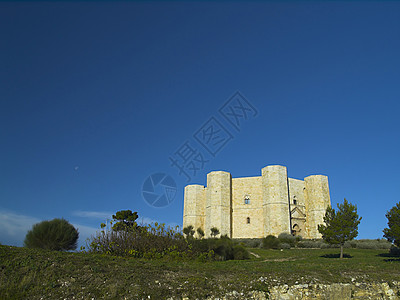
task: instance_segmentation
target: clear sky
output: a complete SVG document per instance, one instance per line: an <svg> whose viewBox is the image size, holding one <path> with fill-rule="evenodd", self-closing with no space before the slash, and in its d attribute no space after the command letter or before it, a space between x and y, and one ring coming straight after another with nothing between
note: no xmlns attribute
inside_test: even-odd
<svg viewBox="0 0 400 300"><path fill-rule="evenodd" d="M182 225L183 189L187 183L206 184L206 173L215 170L230 171L233 177L257 176L265 165L278 164L287 166L289 177L301 179L312 174L328 174L333 207L345 198L357 205L362 221L359 228L359 238L381 238L386 222L385 213L399 201L400 57L400 2L313 2L156 2L47 2L0 2L0 228L0 244L21 245L27 230L37 221L63 217L78 227L82 237L80 243L114 212L123 209L136 210L144 222L158 221L173 225ZM167 198L168 205L147 202L141 191L152 189L146 178L155 173L163 173L177 185L176 194ZM255 109L246 111L232 124L221 113L233 103L236 91ZM215 128L219 125L219 140L215 136L207 141L213 148L209 153L201 142L202 130ZM171 164L171 159L183 163L189 178ZM158 185L154 195L164 194L163 185ZM197 162L196 175L190 163Z"/></svg>

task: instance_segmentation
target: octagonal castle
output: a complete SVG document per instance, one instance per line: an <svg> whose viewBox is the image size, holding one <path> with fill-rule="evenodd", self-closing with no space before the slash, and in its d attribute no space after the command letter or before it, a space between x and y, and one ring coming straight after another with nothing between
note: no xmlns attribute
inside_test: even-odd
<svg viewBox="0 0 400 300"><path fill-rule="evenodd" d="M272 165L263 168L261 176L252 177L232 178L230 173L222 171L215 171L207 174L207 187L200 185L189 185L185 187L184 196L184 204L183 227L191 225L196 229L200 227L204 230L206 237L210 237L212 227L217 227L222 235L227 235L232 238L261 238L271 234L277 236L281 233L291 233L295 235L300 235L304 238L322 238L317 229L318 224L322 224L326 209L330 204L328 177L323 175L314 175L306 177L302 180L288 178L286 166Z"/></svg>

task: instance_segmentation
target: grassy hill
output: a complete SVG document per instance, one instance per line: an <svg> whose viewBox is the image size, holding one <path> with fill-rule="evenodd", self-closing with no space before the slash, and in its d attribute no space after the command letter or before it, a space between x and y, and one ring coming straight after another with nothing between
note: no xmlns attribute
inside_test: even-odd
<svg viewBox="0 0 400 300"><path fill-rule="evenodd" d="M233 291L245 293L256 290L267 291L270 286L281 284L350 282L354 281L365 282L400 281L400 259L388 256L386 250L345 249L346 258L341 260L337 259L338 249L290 249L281 251L277 250L249 249L254 254L250 260L213 262L152 260L126 258L84 253L70 253L4 246L0 246L0 299L58 299L62 298L73 299L109 298L124 299L149 299L165 299L169 297L187 296L203 299L210 295L221 296Z"/></svg>

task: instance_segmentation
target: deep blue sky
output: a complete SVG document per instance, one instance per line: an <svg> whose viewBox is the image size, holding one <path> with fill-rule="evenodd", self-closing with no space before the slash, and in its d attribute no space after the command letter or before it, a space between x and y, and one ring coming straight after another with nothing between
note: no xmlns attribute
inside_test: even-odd
<svg viewBox="0 0 400 300"><path fill-rule="evenodd" d="M288 166L288 176L300 179L313 174L328 174L333 207L345 197L357 206L363 219L359 228L359 238L380 238L386 223L385 212L399 201L400 163L399 155L400 103L400 2L290 2L243 3L129 2L86 2L0 3L0 224L0 243L21 245L27 229L40 220L64 217L80 229L82 237L88 236L110 214L121 209L136 210L145 221L153 220L173 225L182 223L184 177L171 167L169 159L187 139L199 152L201 148L192 135L213 115L234 136L215 157L208 156L209 163L189 182L205 184L207 173L213 170L227 170L235 177L259 175L264 166L276 163ZM155 172L165 172L175 179L178 189L175 199L168 207L154 208L144 201L141 190L146 177ZM241 123L240 133L222 118L218 110L237 90L257 109L258 114Z"/></svg>

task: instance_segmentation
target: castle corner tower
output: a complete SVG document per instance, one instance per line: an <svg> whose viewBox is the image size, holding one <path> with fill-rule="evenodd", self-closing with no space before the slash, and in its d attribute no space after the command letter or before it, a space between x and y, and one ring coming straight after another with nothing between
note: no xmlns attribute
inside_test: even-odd
<svg viewBox="0 0 400 300"><path fill-rule="evenodd" d="M210 238L211 228L215 227L219 229L221 235L228 235L228 237L232 237L232 213L231 209L232 205L232 179L230 173L222 171L215 171L207 174L206 210L205 231L205 236Z"/></svg>
<svg viewBox="0 0 400 300"><path fill-rule="evenodd" d="M308 238L321 238L321 235L318 230L318 225L323 223L323 219L325 215L326 209L330 204L329 186L328 181L328 177L323 175L312 175L304 178L305 186L305 191L306 213L307 217L306 228Z"/></svg>
<svg viewBox="0 0 400 300"><path fill-rule="evenodd" d="M262 169L263 206L264 222L264 236L269 235L273 235L277 236L281 233L291 233L288 187L287 169L283 166L277 165L271 165L273 166L268 166Z"/></svg>

